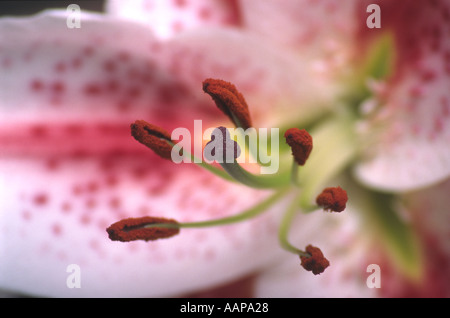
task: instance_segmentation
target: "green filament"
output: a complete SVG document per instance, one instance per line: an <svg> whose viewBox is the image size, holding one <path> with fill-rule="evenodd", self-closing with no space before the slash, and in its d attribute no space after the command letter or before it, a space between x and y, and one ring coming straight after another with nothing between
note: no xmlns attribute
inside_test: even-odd
<svg viewBox="0 0 450 318"><path fill-rule="evenodd" d="M276 192L266 199L249 209L242 212L238 214L227 217L211 220L196 222L179 223L175 224L165 223L160 223L150 224L143 227L144 228L156 227L163 228L197 228L217 226L221 226L230 224L237 223L248 220L261 214L264 212L286 194L287 188L281 190Z"/></svg>

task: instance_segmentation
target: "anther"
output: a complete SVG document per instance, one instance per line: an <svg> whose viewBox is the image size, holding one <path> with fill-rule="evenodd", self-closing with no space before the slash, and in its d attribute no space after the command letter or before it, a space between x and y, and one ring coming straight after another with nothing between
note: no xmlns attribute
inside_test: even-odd
<svg viewBox="0 0 450 318"><path fill-rule="evenodd" d="M297 164L303 166L308 158L311 152L313 147L313 143L312 138L306 130L302 129L294 128L290 128L285 132L284 136L288 145L291 147L292 153Z"/></svg>
<svg viewBox="0 0 450 318"><path fill-rule="evenodd" d="M171 137L169 133L163 129L156 126L148 123L143 120L138 120L130 126L132 135L137 141L151 149L157 154L161 157L165 159L171 159L172 143Z"/></svg>
<svg viewBox="0 0 450 318"><path fill-rule="evenodd" d="M219 79L206 79L203 83L203 90L212 97L217 106L225 115L229 117L236 126L245 129L252 127L252 123L249 111L248 106L243 96L236 88L233 84Z"/></svg>
<svg viewBox="0 0 450 318"><path fill-rule="evenodd" d="M161 218L157 217L142 217L140 218L127 218L113 224L106 230L111 240L116 241L126 242L138 240L151 241L164 238L168 238L176 235L179 233L178 222L172 219Z"/></svg>
<svg viewBox="0 0 450 318"><path fill-rule="evenodd" d="M306 246L306 252L311 256L304 256L300 255L301 262L301 266L307 270L308 271L312 271L314 275L317 275L322 273L330 264L330 263L324 256L321 250L318 248L311 245Z"/></svg>
<svg viewBox="0 0 450 318"><path fill-rule="evenodd" d="M347 192L339 187L330 187L324 189L321 194L317 196L316 200L316 204L324 208L324 210L332 212L341 212L345 210L348 199Z"/></svg>

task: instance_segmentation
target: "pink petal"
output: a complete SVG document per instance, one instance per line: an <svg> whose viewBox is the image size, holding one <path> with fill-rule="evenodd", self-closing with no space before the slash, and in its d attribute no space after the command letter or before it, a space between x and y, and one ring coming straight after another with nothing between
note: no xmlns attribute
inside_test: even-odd
<svg viewBox="0 0 450 318"><path fill-rule="evenodd" d="M342 66L349 58L354 44L353 41L358 21L356 13L357 1L321 0L291 0L283 1L269 0L267 1L241 1L242 21L242 27L251 32L275 43L286 49L292 49L302 56L327 64L325 68L329 71L331 67Z"/></svg>
<svg viewBox="0 0 450 318"><path fill-rule="evenodd" d="M448 298L450 295L450 287L448 283L450 279L450 225L449 204L450 180L448 179L432 187L417 191L407 193L404 197L405 206L407 209L406 217L420 238L422 251L424 256L424 273L422 279L416 282L410 281L394 269L383 254L374 250L372 256L372 261L379 263L382 269L383 280L382 287L379 292L382 297L425 297Z"/></svg>
<svg viewBox="0 0 450 318"><path fill-rule="evenodd" d="M231 26L237 24L239 18L236 5L233 1L219 0L171 0L167 1L153 0L136 0L128 1L108 0L106 7L107 13L114 16L143 23L148 26L153 31L156 36L163 38L168 38L186 30L204 28L208 28L216 26Z"/></svg>
<svg viewBox="0 0 450 318"><path fill-rule="evenodd" d="M31 294L50 296L167 296L212 286L251 272L272 261L281 253L276 237L277 216L283 209L273 208L268 214L246 223L207 229L183 229L177 237L150 243L140 242L123 243L110 241L105 230L109 225L123 218L151 215L177 219L181 222L207 220L237 213L266 196L267 192L252 190L239 186L233 186L209 175L192 165L177 166L169 162L163 162L150 155L138 158L131 156L80 159L74 158L60 161L50 168L46 157L39 159L18 158L14 160L2 159L0 165L2 200L0 224L1 244L0 286L5 289ZM69 275L65 270L72 263L81 267L81 289L69 289L65 283Z"/></svg>
<svg viewBox="0 0 450 318"><path fill-rule="evenodd" d="M307 242L320 248L331 265L322 273L316 276L300 267L300 258L289 253L279 259L277 263L264 271L256 278L255 287L255 297L279 297L288 298L311 297L336 297L340 298L355 297L376 297L376 291L367 287L366 280L369 274L366 272L367 266L371 264L367 257L369 246L366 240L361 239L362 231L362 224L357 214L350 207L342 214L330 214L316 213L299 215L297 219L298 225L293 224L292 229L298 229L297 238L293 239L294 245L304 248Z"/></svg>
<svg viewBox="0 0 450 318"><path fill-rule="evenodd" d="M371 186L391 190L406 190L429 185L446 179L450 174L450 92L448 88L450 81L450 43L447 39L450 35L450 3L443 1L411 1L407 2L393 2L381 7L383 12L388 12L382 28L392 30L395 36L398 56L394 77L386 85L386 89L376 95L378 102L383 106L381 110L369 125L369 131L382 127L380 135L373 134L375 141L368 138L367 145L369 149L366 160L356 169L357 174L363 181Z"/></svg>
<svg viewBox="0 0 450 318"><path fill-rule="evenodd" d="M332 77L317 71L310 61L288 51L282 50L271 42L263 41L251 34L243 33L236 30L218 29L216 30L199 30L195 32L187 32L171 40L166 42L168 49L165 67L171 70L175 69L180 79L187 83L196 83L206 77L221 78L231 82L242 92L246 99L256 128L283 126L293 123L300 124L334 106L331 102L341 88L340 84L332 81Z"/></svg>
<svg viewBox="0 0 450 318"><path fill-rule="evenodd" d="M187 82L201 77L227 73L223 65L249 66L256 68L265 60L260 56L253 61L244 53L242 61L235 55L230 62L218 61L219 70L211 72L214 57L209 56L196 64L200 72L184 74L188 70L195 70L187 57L179 67L170 59L184 56L170 50L190 47L185 40L165 46L155 40L143 26L125 23L95 15L82 15L82 29L67 29L64 14L47 13L28 19L6 19L0 22L0 37L1 85L0 96L2 113L0 136L2 151L0 161L0 191L2 195L0 221L0 287L20 292L50 296L157 296L188 292L234 279L271 262L280 252L276 237L277 216L284 209L274 208L267 215L240 225L200 230L183 230L179 236L150 244L142 242L125 244L109 241L105 228L122 218L151 215L175 218L180 222L209 219L237 213L266 197L268 193L230 185L189 164L179 166L160 160L131 138L128 125L136 119L145 119L169 129L180 127L192 128L193 119L206 119L205 123L225 121L219 110L203 111L206 101L211 105L210 99L196 93L201 90L201 82ZM81 267L81 289L71 289L66 286L67 268L72 263ZM244 78L251 84L243 90L259 89L274 81L269 75L255 85L251 77ZM191 58L197 56L195 40L186 55ZM242 39L233 34L226 38L242 44ZM252 73L234 73L233 80Z"/></svg>
<svg viewBox="0 0 450 318"><path fill-rule="evenodd" d="M4 114L2 118L2 129L6 128L5 124L15 123L17 132L17 122L53 122L54 127L71 122L78 126L82 123L87 126L105 122L131 123L138 117L156 120L170 116L170 121L176 121L175 114L169 114L169 109L182 103L186 112L191 111L190 106L198 107L197 100L193 99L186 87L165 69L161 68L158 54L161 44L150 35L147 28L130 23L120 23L116 20L94 15L83 15L81 29L67 29L65 17L57 11L27 19L6 19L2 21L2 29L0 49L1 87L0 96L1 104ZM43 134L42 127L36 126L33 132ZM201 91L201 81L196 89ZM77 127L73 127L72 133L77 132ZM182 116L184 112L178 111L178 115ZM137 37L129 37L132 33Z"/></svg>

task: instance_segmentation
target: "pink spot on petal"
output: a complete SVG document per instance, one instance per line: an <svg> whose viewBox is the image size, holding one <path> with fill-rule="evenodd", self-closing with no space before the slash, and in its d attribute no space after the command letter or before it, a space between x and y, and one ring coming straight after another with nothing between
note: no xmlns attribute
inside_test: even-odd
<svg viewBox="0 0 450 318"><path fill-rule="evenodd" d="M96 199L90 198L86 201L85 205L87 209L91 209L95 208L95 207L97 204L95 200Z"/></svg>
<svg viewBox="0 0 450 318"><path fill-rule="evenodd" d="M116 80L109 80L106 84L106 88L109 92L113 92L117 91L120 85L119 84Z"/></svg>
<svg viewBox="0 0 450 318"><path fill-rule="evenodd" d="M423 87L417 86L415 86L410 89L409 93L412 98L419 98L424 96L424 91Z"/></svg>
<svg viewBox="0 0 450 318"><path fill-rule="evenodd" d="M425 82L430 82L436 79L437 75L436 72L435 72L431 70L427 70L422 73L422 80Z"/></svg>
<svg viewBox="0 0 450 318"><path fill-rule="evenodd" d="M84 93L87 95L98 95L102 93L102 89L100 85L95 83L89 83L91 84L87 84L84 88Z"/></svg>
<svg viewBox="0 0 450 318"><path fill-rule="evenodd" d="M29 221L31 218L31 213L28 211L23 211L22 214L22 219L26 221Z"/></svg>
<svg viewBox="0 0 450 318"><path fill-rule="evenodd" d="M122 51L123 52L119 52L119 55L118 53L117 57L120 62L126 62L130 60L131 58L130 54L128 52Z"/></svg>
<svg viewBox="0 0 450 318"><path fill-rule="evenodd" d="M205 251L204 256L205 260L210 261L214 260L216 257L216 253L214 249L215 248L209 248Z"/></svg>
<svg viewBox="0 0 450 318"><path fill-rule="evenodd" d="M99 188L99 184L94 181L87 183L87 188L88 192L92 192L90 193L97 192Z"/></svg>
<svg viewBox="0 0 450 318"><path fill-rule="evenodd" d="M184 26L182 22L180 21L175 21L172 23L172 27L171 27L174 33L178 33L182 31L184 28Z"/></svg>
<svg viewBox="0 0 450 318"><path fill-rule="evenodd" d="M62 235L62 228L60 224L56 223L57 224L53 224L51 229L53 234L53 235L58 237Z"/></svg>
<svg viewBox="0 0 450 318"><path fill-rule="evenodd" d="M121 205L121 202L119 198L115 197L113 197L109 202L109 206L114 209L118 209Z"/></svg>
<svg viewBox="0 0 450 318"><path fill-rule="evenodd" d="M437 133L441 133L443 131L444 125L444 124L442 119L438 117L439 118L435 118L434 125L434 131Z"/></svg>
<svg viewBox="0 0 450 318"><path fill-rule="evenodd" d="M46 166L48 170L55 171L59 167L60 163L57 158L51 158L46 161Z"/></svg>
<svg viewBox="0 0 450 318"><path fill-rule="evenodd" d="M1 66L5 69L10 68L12 66L12 62L10 58L5 58L7 57L3 58L1 62Z"/></svg>
<svg viewBox="0 0 450 318"><path fill-rule="evenodd" d="M117 65L114 61L110 60L106 61L105 61L103 65L103 69L107 72L113 73L111 72L113 72L117 69Z"/></svg>
<svg viewBox="0 0 450 318"><path fill-rule="evenodd" d="M212 14L212 12L210 8L204 7L205 8L201 8L198 14L199 14L199 18L202 20L209 20L211 18Z"/></svg>
<svg viewBox="0 0 450 318"><path fill-rule="evenodd" d="M186 6L187 4L187 0L173 0L173 4L176 6L181 8Z"/></svg>
<svg viewBox="0 0 450 318"><path fill-rule="evenodd" d="M112 175L107 177L106 182L107 186L112 187L116 186L118 183L118 178L114 176L113 177Z"/></svg>
<svg viewBox="0 0 450 318"><path fill-rule="evenodd" d="M66 71L67 70L67 66L66 64L62 62L59 62L55 64L54 68L57 73L62 73Z"/></svg>
<svg viewBox="0 0 450 318"><path fill-rule="evenodd" d="M92 47L90 46L88 46L83 49L83 53L85 56L89 56L88 57L93 55L95 51L96 50Z"/></svg>
<svg viewBox="0 0 450 318"><path fill-rule="evenodd" d="M65 213L66 213L66 214L70 212L72 208L71 204L68 202L63 202L61 206L61 210Z"/></svg>
<svg viewBox="0 0 450 318"><path fill-rule="evenodd" d="M132 107L132 106L129 102L125 101L122 101L117 104L117 106L118 110L123 113L126 112L128 112Z"/></svg>
<svg viewBox="0 0 450 318"><path fill-rule="evenodd" d="M79 69L81 67L82 63L82 59L77 57L78 58L74 58L71 62L71 66L75 69Z"/></svg>
<svg viewBox="0 0 450 318"><path fill-rule="evenodd" d="M48 197L47 195L43 193L38 193L40 194L35 195L33 199L34 204L40 206L42 206L48 203Z"/></svg>
<svg viewBox="0 0 450 318"><path fill-rule="evenodd" d="M75 185L72 190L72 191L74 195L78 195L82 194L83 190L81 186L79 185Z"/></svg>
<svg viewBox="0 0 450 318"><path fill-rule="evenodd" d="M46 137L48 134L48 129L46 126L40 125L35 125L30 128L30 133L33 137L40 138Z"/></svg>
<svg viewBox="0 0 450 318"><path fill-rule="evenodd" d="M51 87L52 91L56 94L60 94L64 92L66 88L64 83L60 81L57 81L53 83Z"/></svg>
<svg viewBox="0 0 450 318"><path fill-rule="evenodd" d="M132 99L135 99L139 97L142 93L142 91L137 87L130 87L127 92L127 96Z"/></svg>
<svg viewBox="0 0 450 318"><path fill-rule="evenodd" d="M80 221L83 225L87 225L90 224L91 221L91 217L87 214L83 214L80 219Z"/></svg>
<svg viewBox="0 0 450 318"><path fill-rule="evenodd" d="M38 79L35 79L31 81L30 86L33 91L37 92L42 90L44 86L43 82L42 81Z"/></svg>

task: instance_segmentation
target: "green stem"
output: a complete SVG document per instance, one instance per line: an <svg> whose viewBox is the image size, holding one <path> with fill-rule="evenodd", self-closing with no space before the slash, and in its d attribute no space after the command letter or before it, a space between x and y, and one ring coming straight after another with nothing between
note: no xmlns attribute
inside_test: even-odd
<svg viewBox="0 0 450 318"><path fill-rule="evenodd" d="M297 255L301 256L310 257L309 253L307 253L297 248L290 243L288 239L289 230L295 215L299 208L299 196L296 196L288 208L281 222L278 235L279 241L281 245L284 249Z"/></svg>
<svg viewBox="0 0 450 318"><path fill-rule="evenodd" d="M249 172L242 168L236 161L233 163L221 163L221 165L228 174L236 180L243 184L253 188L275 188L284 187L290 184L290 178L289 174L283 173L279 173L271 175L256 175Z"/></svg>
<svg viewBox="0 0 450 318"><path fill-rule="evenodd" d="M222 218L218 219L205 221L195 222L179 223L175 224L165 223L158 224L158 223L146 225L144 228L156 227L167 228L196 228L217 226L221 226L244 221L252 218L264 212L271 206L275 203L286 193L288 188L285 188L281 190L276 192L268 198L260 203L245 211L241 213L227 217Z"/></svg>
<svg viewBox="0 0 450 318"><path fill-rule="evenodd" d="M298 187L300 184L298 178L299 165L293 160L291 172L291 181L293 185Z"/></svg>

